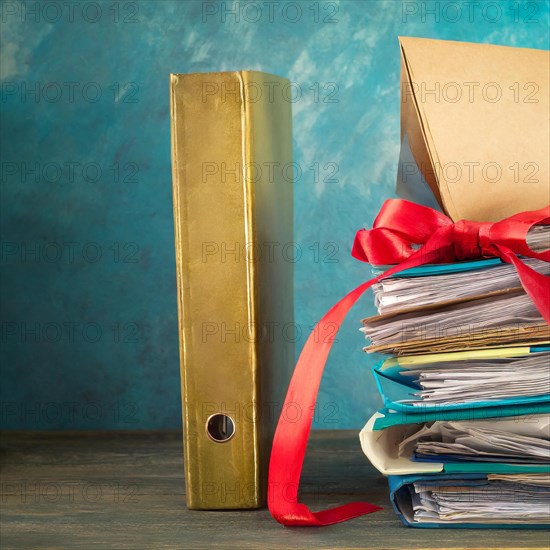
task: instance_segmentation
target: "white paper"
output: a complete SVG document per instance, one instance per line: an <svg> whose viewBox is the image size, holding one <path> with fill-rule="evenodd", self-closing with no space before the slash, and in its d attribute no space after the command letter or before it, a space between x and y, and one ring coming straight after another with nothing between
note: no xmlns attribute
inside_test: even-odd
<svg viewBox="0 0 550 550"><path fill-rule="evenodd" d="M491 523L495 524L522 523L550 523L550 486L547 474L531 474L516 477L492 476L488 481L469 486L450 482L415 482L410 489L415 522L422 523L432 522L445 523Z"/></svg>
<svg viewBox="0 0 550 550"><path fill-rule="evenodd" d="M505 398L525 396L537 396L550 394L550 352L539 352L520 357L489 359L442 361L406 367L399 374L406 379L412 379L419 387L418 391L411 391L411 398L401 402L419 406L426 404L451 404L484 401L488 402Z"/></svg>
<svg viewBox="0 0 550 550"><path fill-rule="evenodd" d="M364 321L364 326L360 330L365 333L365 337L370 340L372 345L393 344L406 342L414 340L441 339L458 336L465 338L482 333L487 330L507 327L517 329L531 325L537 325L544 324L544 320L531 299L526 293L487 298L455 304L438 310L407 313L394 317L383 319L374 318L368 321Z"/></svg>
<svg viewBox="0 0 550 550"><path fill-rule="evenodd" d="M390 277L372 286L375 298L375 304L380 314L398 311L402 309L427 305L443 301L472 296L477 296L493 291L519 287L521 286L515 267L508 264L504 264L481 269L463 272L419 277ZM535 259L527 259L523 262L537 271L546 275L550 275L550 263ZM547 229L545 233L537 233L539 240L548 239L549 233Z"/></svg>
<svg viewBox="0 0 550 550"><path fill-rule="evenodd" d="M442 455L451 456L458 460L523 463L550 463L550 414L501 419L462 421L437 421L425 426L402 441L399 445L399 457L410 458L416 454L435 457Z"/></svg>

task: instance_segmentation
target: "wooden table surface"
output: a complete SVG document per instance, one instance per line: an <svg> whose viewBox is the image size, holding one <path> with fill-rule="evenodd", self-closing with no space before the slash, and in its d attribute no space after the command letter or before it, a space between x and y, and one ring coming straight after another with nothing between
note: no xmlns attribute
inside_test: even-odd
<svg viewBox="0 0 550 550"><path fill-rule="evenodd" d="M116 549L209 548L245 549L252 548L405 548L550 548L549 531L418 529L404 528L389 505L387 484L384 478L372 468L360 451L356 432L347 431L329 432L313 432L303 474L304 501L315 509L360 498L385 507L383 511L338 525L322 528L286 528L273 521L267 510L218 512L188 511L185 504L181 436L172 432L134 432L24 433L2 432L0 440L1 483L0 548L42 548Z"/></svg>

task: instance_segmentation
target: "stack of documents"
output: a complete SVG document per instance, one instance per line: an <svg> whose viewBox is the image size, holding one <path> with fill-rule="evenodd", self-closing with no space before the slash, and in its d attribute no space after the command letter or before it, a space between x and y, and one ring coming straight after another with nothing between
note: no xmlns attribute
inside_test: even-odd
<svg viewBox="0 0 550 550"><path fill-rule="evenodd" d="M372 371L384 404L359 433L362 449L375 467L388 477L392 504L404 524L420 528L453 527L549 528L550 509L550 328L522 286L515 267L495 257L449 264L423 265L383 279L372 287L378 315L361 320L366 352L388 354ZM525 233L525 225L507 217L547 207L549 200L549 68L547 51L431 40L401 37L401 151L397 178L398 196L443 211L455 224L459 255L471 247L473 257L501 238L524 239L531 250L538 253L550 250L550 226L539 220ZM457 81L484 79L505 85L518 71L545 87L538 103L521 107L512 97L499 102L499 117L491 104L463 99L451 105L421 93L422 84L437 82L443 87ZM438 166L468 166L473 159L478 164L495 163L504 167L516 162L534 164L540 169L532 183L522 182L514 175L501 174L491 182L464 170L452 178ZM402 242L407 251L417 227L424 227L422 216L410 220L410 227L395 235L385 224L375 227L387 240L388 251ZM524 265L549 278L550 262L532 258L520 258ZM498 223L476 227L472 221ZM374 266L379 275L390 266ZM412 248L421 250L423 236Z"/></svg>
<svg viewBox="0 0 550 550"><path fill-rule="evenodd" d="M515 399L523 397L530 401L542 401L550 390L550 347L543 345L530 347L506 347L493 349L393 358L375 367L374 373L383 395L397 395L395 401L417 407L436 404L445 405L473 404L480 403L487 405L506 399Z"/></svg>
<svg viewBox="0 0 550 550"><path fill-rule="evenodd" d="M475 524L514 523L523 524L528 523L549 524L550 481L545 474L527 474L518 482L513 480L513 476L501 475L498 479L476 480L458 482L451 480L440 482L436 481L414 482L408 486L413 507L414 521L422 524L441 523L470 523Z"/></svg>
<svg viewBox="0 0 550 550"><path fill-rule="evenodd" d="M445 277L441 277L437 274L414 277L401 277L387 278L372 286L375 297L375 304L380 315L440 303L444 304L454 300L486 295L495 295L498 291L505 293L511 289L521 291L522 289L515 267L509 264L502 264L497 260L492 260L484 264L492 268L462 270L448 273ZM525 259L524 263L538 272L550 276L550 264L541 260L533 259ZM440 271L443 266L433 266L432 269ZM545 233L537 232L540 236Z"/></svg>
<svg viewBox="0 0 550 550"><path fill-rule="evenodd" d="M392 356L373 367L373 374L385 406L371 418L360 434L362 448L375 467L389 476L391 499L397 514L406 525L421 527L459 526L464 527L544 527L550 523L550 329L523 289L514 268L495 259L418 267L383 280L373 287L378 315L363 320L361 329L368 342L365 351L386 353ZM538 228L531 233L530 246L545 248L550 234L548 228ZM550 263L530 259L525 262L539 273L550 276Z"/></svg>
<svg viewBox="0 0 550 550"><path fill-rule="evenodd" d="M436 421L425 426L399 443L399 457L411 457L415 460L435 460L474 461L520 463L543 463L548 462L550 455L549 415L536 415L521 423L515 420L497 418L491 421L446 421Z"/></svg>
<svg viewBox="0 0 550 550"><path fill-rule="evenodd" d="M522 287L514 267L493 259L453 264L423 266L384 280L373 286L375 301L379 315L363 319L362 331L371 344L364 349L368 352L393 353L397 355L414 354L436 351L472 349L529 342L542 342L550 340L550 329ZM550 276L550 264L540 260L526 260L528 265L542 274ZM537 231L537 235L545 236L550 233Z"/></svg>

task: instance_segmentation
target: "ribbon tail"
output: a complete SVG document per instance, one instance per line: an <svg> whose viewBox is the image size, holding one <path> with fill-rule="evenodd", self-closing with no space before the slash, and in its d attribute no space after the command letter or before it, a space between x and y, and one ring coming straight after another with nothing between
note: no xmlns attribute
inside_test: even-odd
<svg viewBox="0 0 550 550"><path fill-rule="evenodd" d="M308 338L298 360L290 382L280 418L274 436L270 460L268 482L268 507L274 519L285 525L321 526L337 523L379 510L380 507L363 502L357 502L318 512L311 512L307 506L298 502L298 491L301 473L320 383L326 362L335 336L349 310L363 293L375 283L386 277L410 268L427 263L433 259L442 241L435 235L425 246L399 265L392 267L382 274L362 284L350 292L327 312L316 326Z"/></svg>
<svg viewBox="0 0 550 550"><path fill-rule="evenodd" d="M514 265L516 269L522 285L526 292L530 297L546 322L550 325L550 278L536 271L522 262L510 249L501 245L494 245L499 252L499 256L506 262Z"/></svg>
<svg viewBox="0 0 550 550"><path fill-rule="evenodd" d="M377 278L364 283L350 292L330 309L318 323L308 338L296 365L275 434L270 458L268 492L268 507L274 519L285 525L323 526L340 522L382 509L377 506L362 502L357 502L319 512L311 512L307 506L297 502L299 482L319 388L325 364L336 333L349 310L361 295L376 282Z"/></svg>

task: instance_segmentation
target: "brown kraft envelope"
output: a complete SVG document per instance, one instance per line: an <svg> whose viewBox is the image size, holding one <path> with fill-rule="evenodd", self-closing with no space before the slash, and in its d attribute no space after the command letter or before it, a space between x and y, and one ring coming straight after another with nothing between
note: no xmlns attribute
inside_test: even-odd
<svg viewBox="0 0 550 550"><path fill-rule="evenodd" d="M549 106L550 56L549 51L406 37L400 37L402 59L401 74L401 139L406 138L415 162L442 209L454 220L497 221L521 211L538 209L550 204L549 154L550 150L550 115Z"/></svg>

